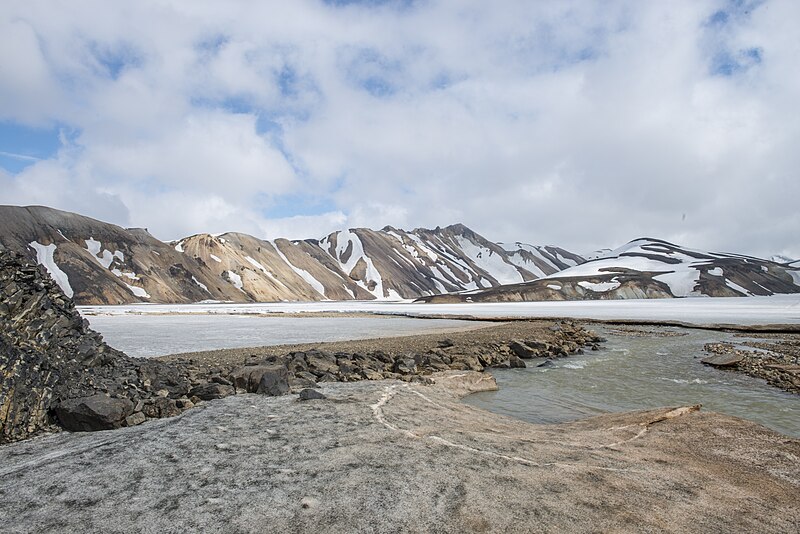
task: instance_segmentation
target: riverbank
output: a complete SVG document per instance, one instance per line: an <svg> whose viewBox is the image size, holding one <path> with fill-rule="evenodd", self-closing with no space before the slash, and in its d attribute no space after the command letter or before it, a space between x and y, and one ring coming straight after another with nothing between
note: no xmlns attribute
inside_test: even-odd
<svg viewBox="0 0 800 534"><path fill-rule="evenodd" d="M458 394L493 386L487 373L450 372L450 378L437 377L434 387L389 380L323 384L324 400L298 401L296 396L237 395L208 403L177 417L113 431L78 434L62 433L0 447L0 512L6 519L3 527L15 532L266 532L453 532L670 531L674 532L791 531L800 519L795 497L800 487L800 442L741 419L689 409L668 409L603 416L575 423L548 426L527 424L460 404Z"/></svg>
<svg viewBox="0 0 800 534"><path fill-rule="evenodd" d="M445 351L450 354L488 354L492 352L509 353L508 344L514 340L533 341L564 349L563 355L576 352L584 346L577 343L588 333L571 321L566 322L546 320L523 320L504 323L482 323L473 328L466 328L447 332L343 341L276 345L270 346L224 349L176 354L155 358L164 362L188 361L201 368L228 368L261 359L312 350L320 350L328 352L364 353L379 352L395 357L411 354L421 354L433 351Z"/></svg>

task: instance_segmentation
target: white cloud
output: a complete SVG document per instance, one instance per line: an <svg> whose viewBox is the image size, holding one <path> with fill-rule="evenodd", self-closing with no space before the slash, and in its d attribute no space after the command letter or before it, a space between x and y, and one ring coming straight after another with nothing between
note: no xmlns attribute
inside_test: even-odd
<svg viewBox="0 0 800 534"><path fill-rule="evenodd" d="M195 2L172 5L145 1L123 7L96 1L61 7L34 1L5 5L0 14L0 71L16 73L0 80L0 118L31 124L60 122L80 131L70 147L4 181L0 202L40 202L90 214L123 213L110 220L145 226L164 239L201 231L241 230L267 236L320 236L339 226L433 226L462 221L494 240L554 243L580 251L618 244L644 234L697 246L767 255L779 250L800 257L796 244L800 122L793 110L800 95L800 74L794 66L800 45L794 23L800 15L796 1L767 0L746 12L735 3L707 0L675 2L505 2L502 10L486 2L426 2L404 7L331 6L309 1L258 4ZM285 193L326 199L322 213L270 220L263 214ZM727 77L718 72L724 58L731 62ZM712 17L720 9L729 11L726 21Z"/></svg>

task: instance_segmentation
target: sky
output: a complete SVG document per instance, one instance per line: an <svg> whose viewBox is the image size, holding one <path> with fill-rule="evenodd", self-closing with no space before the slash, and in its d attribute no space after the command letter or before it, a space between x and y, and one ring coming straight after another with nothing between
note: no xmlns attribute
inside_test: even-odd
<svg viewBox="0 0 800 534"><path fill-rule="evenodd" d="M76 212L127 227L145 227L163 241L201 232L241 231L263 238L316 238L343 227L436 227L461 222L493 241L554 244L578 253L615 247L640 236L656 237L700 249L800 258L800 31L800 3L795 0L468 1L139 1L135 2L6 0L0 6L0 204L39 204Z"/></svg>

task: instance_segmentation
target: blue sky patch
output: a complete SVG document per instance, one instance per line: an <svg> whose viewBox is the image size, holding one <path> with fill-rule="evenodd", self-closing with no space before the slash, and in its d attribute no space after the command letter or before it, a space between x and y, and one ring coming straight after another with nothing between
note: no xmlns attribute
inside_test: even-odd
<svg viewBox="0 0 800 534"><path fill-rule="evenodd" d="M140 53L130 45L125 44L113 47L106 46L99 43L91 43L89 47L90 52L99 65L103 74L110 79L115 80L127 69L141 66L143 59Z"/></svg>
<svg viewBox="0 0 800 534"><path fill-rule="evenodd" d="M47 128L32 128L12 122L2 121L0 125L0 166L10 173L15 174L40 160L54 157L61 145L60 136L63 126L58 125Z"/></svg>
<svg viewBox="0 0 800 534"><path fill-rule="evenodd" d="M294 193L273 197L270 202L271 206L262 210L262 214L268 218L284 218L296 216L313 216L331 212L338 209L331 198L304 194L302 193Z"/></svg>
<svg viewBox="0 0 800 534"><path fill-rule="evenodd" d="M721 51L714 55L711 62L710 70L711 74L719 76L731 76L745 71L761 63L763 59L763 52L761 48L752 47L733 53L729 51Z"/></svg>

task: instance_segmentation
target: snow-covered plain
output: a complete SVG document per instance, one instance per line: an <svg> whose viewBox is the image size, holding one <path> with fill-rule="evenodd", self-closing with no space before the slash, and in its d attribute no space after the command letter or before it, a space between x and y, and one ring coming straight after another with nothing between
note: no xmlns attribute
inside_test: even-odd
<svg viewBox="0 0 800 534"><path fill-rule="evenodd" d="M130 356L146 358L185 352L302 343L313 343L433 333L442 333L479 326L475 321L449 320L425 320L402 317L356 317L348 316L336 317L256 316L224 315L220 316L179 314L175 315L105 315L88 317L91 327L101 333L110 345L125 352Z"/></svg>
<svg viewBox="0 0 800 534"><path fill-rule="evenodd" d="M345 301L239 304L230 303L177 305L167 304L142 304L115 306L83 306L78 308L85 315L194 314L248 315L252 314L318 312L367 313L436 316L467 316L479 318L565 318L611 320L657 321L683 323L702 326L723 324L750 325L785 324L800 325L800 295L776 295L767 297L657 299L641 300L565 301L494 303L420 304L411 302Z"/></svg>

